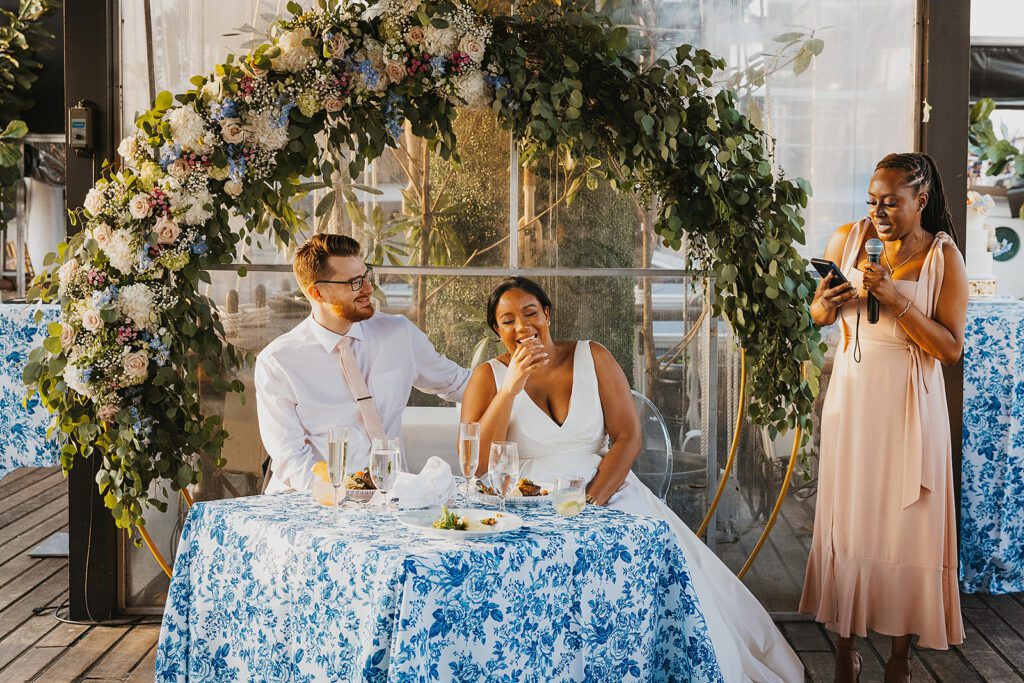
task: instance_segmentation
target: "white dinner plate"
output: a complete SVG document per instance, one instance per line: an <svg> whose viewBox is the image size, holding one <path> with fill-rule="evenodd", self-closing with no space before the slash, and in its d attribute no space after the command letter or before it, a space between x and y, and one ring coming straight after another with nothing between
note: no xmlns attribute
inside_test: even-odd
<svg viewBox="0 0 1024 683"><path fill-rule="evenodd" d="M515 493L506 498L506 504L511 505L527 505L550 504L551 498L551 492L554 488L554 484L547 482L533 482L541 488L550 492L546 495L532 496L523 496L519 494L518 487L514 488ZM480 492L475 482L473 485L473 497L480 502L491 505L500 505L500 497Z"/></svg>
<svg viewBox="0 0 1024 683"><path fill-rule="evenodd" d="M345 489L345 501L365 502L370 500L377 492L375 489Z"/></svg>
<svg viewBox="0 0 1024 683"><path fill-rule="evenodd" d="M429 535L445 538L472 538L490 536L516 530L523 526L523 520L519 516L509 513L499 513L493 510L471 509L462 508L448 510L459 517L464 517L472 523L485 518L495 518L496 524L492 526L480 526L464 530L454 530L438 529L433 527L433 522L439 519L442 513L440 508L433 509L405 511L398 516L399 521L407 526L417 529Z"/></svg>

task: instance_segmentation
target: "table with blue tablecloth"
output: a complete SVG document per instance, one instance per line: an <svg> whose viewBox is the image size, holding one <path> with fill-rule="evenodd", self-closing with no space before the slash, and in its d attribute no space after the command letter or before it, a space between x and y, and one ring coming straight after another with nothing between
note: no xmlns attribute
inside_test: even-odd
<svg viewBox="0 0 1024 683"><path fill-rule="evenodd" d="M1024 302L970 300L965 337L961 525L961 585L964 591L999 594L1024 591Z"/></svg>
<svg viewBox="0 0 1024 683"><path fill-rule="evenodd" d="M47 333L47 326L59 318L59 307L48 305L0 304L0 479L18 467L37 466L54 466L58 460L58 449L54 440L47 439L46 432L51 416L36 396L26 402L27 388L21 379L30 351L41 344ZM41 320L37 321L36 316L41 310Z"/></svg>
<svg viewBox="0 0 1024 683"><path fill-rule="evenodd" d="M575 518L561 518L548 506L517 506L524 528L481 539L439 539L399 523L396 514L379 508L341 509L342 519L301 493L198 503L192 508L184 525L164 614L156 661L156 680L310 681L329 680L402 681L719 681L722 677L682 550L666 523L590 506Z"/></svg>

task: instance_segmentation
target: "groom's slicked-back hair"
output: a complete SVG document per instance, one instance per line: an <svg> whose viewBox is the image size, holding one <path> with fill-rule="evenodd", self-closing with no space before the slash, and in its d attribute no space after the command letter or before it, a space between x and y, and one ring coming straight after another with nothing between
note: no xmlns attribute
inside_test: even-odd
<svg viewBox="0 0 1024 683"><path fill-rule="evenodd" d="M541 286L533 280L519 276L511 276L501 281L490 293L487 305L487 322L492 330L497 331L496 308L502 296L507 292L514 289L519 289L536 298L544 310L549 311L552 307L551 300Z"/></svg>
<svg viewBox="0 0 1024 683"><path fill-rule="evenodd" d="M293 263L293 272L297 282L303 290L318 281L329 278L330 274L328 263L329 258L333 256L340 256L344 257L360 255L360 244L349 236L333 234L317 233L310 237L296 252Z"/></svg>

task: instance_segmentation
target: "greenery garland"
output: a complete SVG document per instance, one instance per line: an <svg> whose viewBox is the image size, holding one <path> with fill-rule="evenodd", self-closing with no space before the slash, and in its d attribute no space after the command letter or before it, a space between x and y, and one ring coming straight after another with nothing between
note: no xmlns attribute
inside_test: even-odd
<svg viewBox="0 0 1024 683"><path fill-rule="evenodd" d="M20 118L35 105L29 93L43 65L37 58L40 54L53 48L54 35L43 25L43 20L59 8L59 3L52 0L20 0L18 11L0 10L0 19L4 23L0 28L0 126L3 130L0 134L0 203L5 208L0 214L0 231L4 228L14 215L15 189L22 179L22 169L18 167L22 157L20 142L28 133L28 127Z"/></svg>
<svg viewBox="0 0 1024 683"><path fill-rule="evenodd" d="M120 143L121 166L110 165L74 215L84 228L59 249L37 281L35 295L62 303L61 322L50 325L48 339L31 353L24 380L55 415L54 425L65 438L60 461L66 471L80 457L101 458L97 482L119 527L144 524L143 505L166 506L149 488L158 479L177 489L198 482L198 453L218 458L226 435L219 417L204 415L198 401L200 373L214 378L239 367L245 358L226 342L212 302L198 291L210 265L235 263L242 235L228 228L231 214L246 217L246 232L271 230L286 243L300 220L288 202L311 188L302 178L330 177L344 154L352 177L395 142L404 124L446 158L457 157L452 124L459 106L490 106L529 152L566 148L577 158L611 158L601 170L614 186L658 199L657 232L676 249L686 234L700 266L714 270L715 310L731 323L752 364L750 415L773 430L808 426L823 351L806 307L815 287L792 243L804 240L799 212L807 197L805 184L772 177L769 140L737 110L732 93L714 88L710 77L725 64L702 50L679 46L673 63L661 60L645 68L625 57L627 32L600 17L536 4L515 17L481 13L462 1L387 0L374 6L322 0L313 12L289 2L290 17L275 23L269 41L240 58L230 55L211 75L192 78L194 88L175 97L165 91L137 121L139 132ZM215 381L219 389L241 391L240 382ZM800 378L803 362L812 361L806 381Z"/></svg>

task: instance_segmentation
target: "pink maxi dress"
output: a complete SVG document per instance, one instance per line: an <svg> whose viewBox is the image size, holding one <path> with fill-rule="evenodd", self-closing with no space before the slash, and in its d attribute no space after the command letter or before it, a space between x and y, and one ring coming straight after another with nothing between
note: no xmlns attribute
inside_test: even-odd
<svg viewBox="0 0 1024 683"><path fill-rule="evenodd" d="M868 324L862 273L855 267L871 221L863 219L850 230L840 269L862 295L856 306L848 302L839 313L844 340L838 350L822 414L818 493L813 537L800 609L842 637L865 636L869 629L888 636L919 635L919 646L942 650L964 641L957 578L957 555L950 433L941 364L917 346L883 305L877 325ZM944 272L943 244L951 238L940 232L931 244L918 281L895 280L895 285L924 314L933 318ZM861 363L854 358L858 305L860 309L859 338Z"/></svg>

